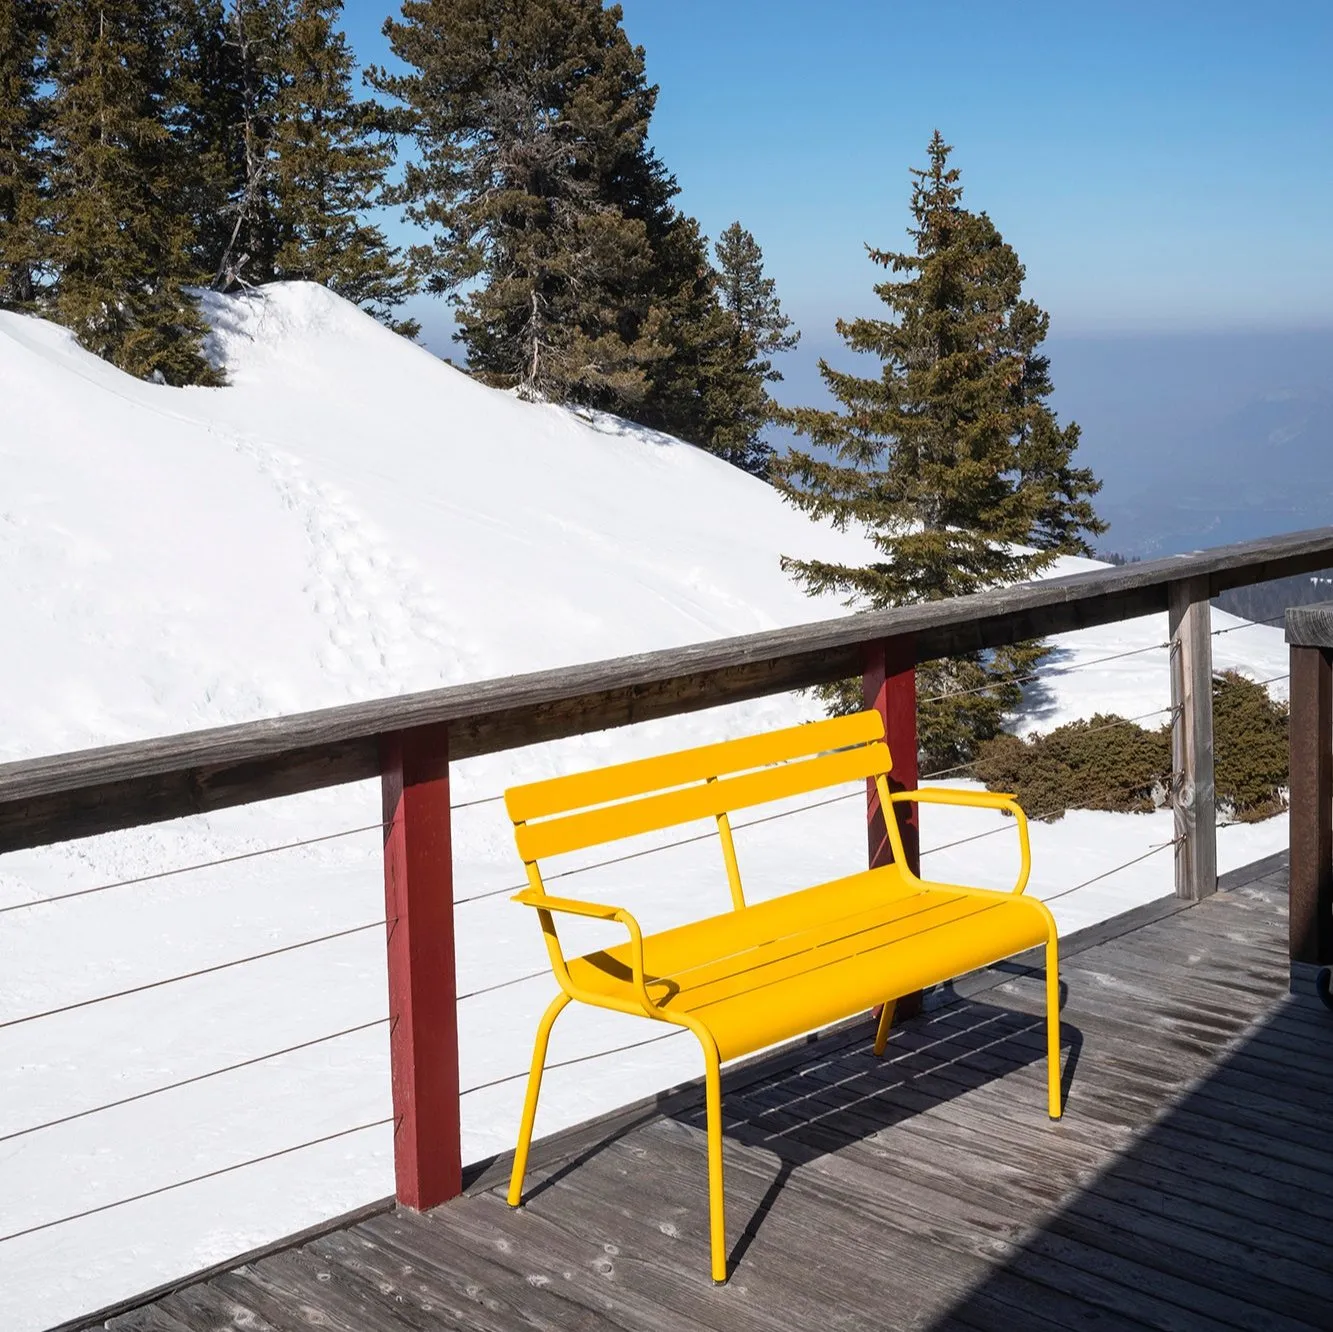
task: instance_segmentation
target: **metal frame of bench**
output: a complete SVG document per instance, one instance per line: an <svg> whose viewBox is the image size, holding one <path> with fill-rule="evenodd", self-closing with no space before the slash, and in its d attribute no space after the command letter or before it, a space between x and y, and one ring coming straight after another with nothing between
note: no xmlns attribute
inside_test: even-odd
<svg viewBox="0 0 1333 1332"><path fill-rule="evenodd" d="M1021 897L1031 870L1027 819L1012 795L930 788L890 792L887 779L892 766L880 714L870 711L509 788L504 796L530 886L512 899L537 910L559 992L539 1022L508 1197L511 1207L520 1202L550 1033L556 1018L572 1000L686 1027L699 1039L705 1062L712 1277L719 1284L727 1279L722 1159L721 1062L866 1010L867 969L885 949L910 947L910 967L898 977L884 976L874 1052L883 1054L898 995L998 961L1039 943L1046 947L1048 1114L1060 1118L1058 941L1054 919L1043 902ZM1009 811L1015 818L1022 858L1017 882L1009 892L922 880L910 870L895 818L885 819L894 863L749 906L745 901L729 816L740 809L861 779L874 781L884 810L907 801ZM712 816L717 823L734 911L645 937L635 917L623 908L549 895L543 883L538 860ZM734 951L718 956L704 950L691 970L701 974L745 956L745 970L796 968L770 984L794 986L817 973L820 1017L802 1021L743 985L700 1006L714 1008L712 1020L671 1003L692 991L678 983L682 972L654 974L644 960L655 947L678 954L712 938ZM567 960L555 926L556 912L621 924L629 935L627 944ZM801 914L842 893L846 906L858 892L862 897L850 914L823 920ZM943 911L944 920L911 923L911 913L884 915L895 904L917 907L916 916ZM735 971L718 970L714 979L691 982L699 989L735 979ZM753 921L767 933L747 940L743 930ZM816 954L839 947L845 951L815 965ZM658 985L667 989L657 1000L648 991ZM855 975L840 992L838 976ZM828 933L843 921L845 934ZM874 944L874 930L889 931Z"/></svg>

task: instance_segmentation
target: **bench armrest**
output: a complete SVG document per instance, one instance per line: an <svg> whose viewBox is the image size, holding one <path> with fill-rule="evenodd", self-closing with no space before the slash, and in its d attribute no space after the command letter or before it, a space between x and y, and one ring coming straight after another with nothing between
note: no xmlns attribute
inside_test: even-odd
<svg viewBox="0 0 1333 1332"><path fill-rule="evenodd" d="M526 889L513 896L512 900L544 912L554 911L623 924L629 935L631 966L636 997L648 1016L658 1017L658 1010L648 994L645 979L642 931L635 917L626 909L574 899L551 896L532 889Z"/></svg>
<svg viewBox="0 0 1333 1332"><path fill-rule="evenodd" d="M1017 895L1023 892L1030 876L1031 860L1028 820L1014 794L987 791L983 792L937 788L919 788L890 793L892 803L911 803L944 805L1001 810L1011 813L1015 818L1019 838L1021 862L1018 878L1012 891Z"/></svg>

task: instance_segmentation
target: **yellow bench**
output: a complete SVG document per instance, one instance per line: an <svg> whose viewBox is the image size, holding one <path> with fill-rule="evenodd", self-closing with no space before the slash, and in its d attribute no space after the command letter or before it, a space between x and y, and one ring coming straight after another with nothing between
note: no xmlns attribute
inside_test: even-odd
<svg viewBox="0 0 1333 1332"><path fill-rule="evenodd" d="M508 1200L519 1205L551 1027L570 999L690 1029L703 1046L707 1114L712 1277L721 1283L727 1276L722 1167L720 1063L884 1004L873 1049L882 1055L897 998L1044 943L1046 950L1049 1115L1061 1116L1057 937L1053 918L1044 903L1021 896L1031 868L1026 818L1012 796L931 788L891 793L886 780L892 764L879 713L867 712L510 788L504 797L531 886L513 899L536 909L560 991L539 1023ZM539 860L708 817L716 817L733 910L645 937L633 915L622 909L546 894ZM866 778L876 781L894 863L751 905L745 903L728 814L733 811ZM1011 893L921 880L908 869L891 805L905 801L1007 810L1015 816L1021 852L1021 871ZM567 961L554 924L557 912L619 923L628 931L628 942Z"/></svg>

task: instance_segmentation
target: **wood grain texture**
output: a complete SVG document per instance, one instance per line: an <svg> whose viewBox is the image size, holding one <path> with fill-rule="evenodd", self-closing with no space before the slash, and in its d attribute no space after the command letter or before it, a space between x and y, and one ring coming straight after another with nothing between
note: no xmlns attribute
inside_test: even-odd
<svg viewBox="0 0 1333 1332"><path fill-rule="evenodd" d="M375 777L379 736L448 722L455 759L749 699L861 674L866 645L913 634L918 662L1164 611L1171 583L1201 579L1211 597L1228 588L1323 568L1333 563L1333 528L1323 528L1180 556L1028 583L947 601L843 617L735 638L126 744L0 765L0 853Z"/></svg>
<svg viewBox="0 0 1333 1332"><path fill-rule="evenodd" d="M1333 601L1310 605L1287 608L1285 612L1285 632L1287 644L1310 647L1333 648Z"/></svg>
<svg viewBox="0 0 1333 1332"><path fill-rule="evenodd" d="M562 1135L534 1153L533 1187L522 1210L504 1205L502 1169L473 1194L425 1214L386 1212L175 1293L104 1326L151 1329L242 1328L239 1310L254 1311L255 1327L420 1332L426 1327L650 1332L665 1328L767 1332L795 1327L972 1329L1254 1329L1276 1332L1328 1327L1333 1294L1333 1148L1326 1131L1333 1094L1333 1022L1311 995L1289 995L1281 857L1225 875L1217 893L1199 903L1165 902L1089 933L1064 958L1063 1053L1071 1088L1063 1121L1045 1118L1041 974L1017 974L896 1028L882 1061L870 1055L870 1021L749 1064L723 1091L732 1278L721 1290L709 1282L705 1133L698 1089Z"/></svg>

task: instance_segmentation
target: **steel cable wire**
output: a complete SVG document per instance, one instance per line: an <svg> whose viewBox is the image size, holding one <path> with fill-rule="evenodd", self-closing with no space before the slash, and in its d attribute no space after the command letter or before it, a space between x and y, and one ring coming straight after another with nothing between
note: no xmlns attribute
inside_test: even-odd
<svg viewBox="0 0 1333 1332"><path fill-rule="evenodd" d="M1185 839L1175 838L1169 841L1152 846L1149 850L1138 856L1071 887L1062 890L1040 900L1047 904L1090 886L1145 860L1168 848L1177 846Z"/></svg>
<svg viewBox="0 0 1333 1332"><path fill-rule="evenodd" d="M1168 641L1084 661L997 681L967 689L947 692L928 696L917 701L927 703L964 697L985 692L1013 684L1022 684L1050 678L1059 677L1102 664L1169 648L1172 644Z"/></svg>
<svg viewBox="0 0 1333 1332"><path fill-rule="evenodd" d="M1285 619L1285 611L1282 615L1254 621L1247 621L1243 623L1225 628L1212 630L1211 636L1216 637L1261 625L1274 625L1283 623Z"/></svg>
<svg viewBox="0 0 1333 1332"><path fill-rule="evenodd" d="M568 1067L653 1044L680 1036L690 1034L686 1027L673 1027L672 1031L603 1051L598 1051L564 1060L549 1063L544 1066L545 1071ZM463 1096L528 1077L529 1069L524 1069L519 1072L501 1077L469 1087L459 1093Z"/></svg>
<svg viewBox="0 0 1333 1332"><path fill-rule="evenodd" d="M177 983L186 980L219 972L235 967L284 954L385 926L389 921L382 919L261 952L197 969L107 994L67 1004L18 1018L0 1021L1 1030Z"/></svg>
<svg viewBox="0 0 1333 1332"><path fill-rule="evenodd" d="M44 1130L211 1079L218 1076L262 1063L389 1023L391 1019L387 1016L332 1033L233 1063L229 1065L53 1119L0 1135L0 1144Z"/></svg>
<svg viewBox="0 0 1333 1332"><path fill-rule="evenodd" d="M133 1195L1 1235L0 1244L124 1206L243 1169L287 1156L299 1151L393 1123L393 1115L313 1139Z"/></svg>
<svg viewBox="0 0 1333 1332"><path fill-rule="evenodd" d="M374 823L249 851L110 882L91 887L0 906L0 914L56 903L231 864L375 831L386 832L389 826L382 821ZM450 806L451 812L499 802L505 798L503 794L461 802Z"/></svg>

